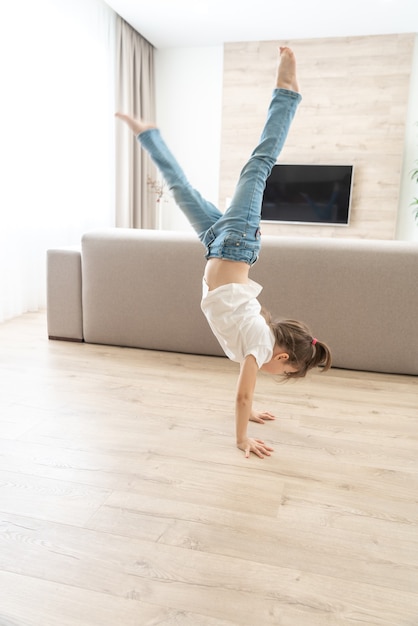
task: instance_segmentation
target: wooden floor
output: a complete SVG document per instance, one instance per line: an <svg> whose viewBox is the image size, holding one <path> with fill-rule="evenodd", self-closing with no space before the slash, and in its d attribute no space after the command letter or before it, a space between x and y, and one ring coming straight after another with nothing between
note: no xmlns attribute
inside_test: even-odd
<svg viewBox="0 0 418 626"><path fill-rule="evenodd" d="M275 445L275 454L269 459L246 458L234 445L233 395L238 368L226 359L47 341L44 314L29 314L0 326L0 626L235 626L418 626L418 378L336 370L282 386L261 375L257 389L257 406L276 412L280 419L264 426L251 424L251 433Z"/></svg>

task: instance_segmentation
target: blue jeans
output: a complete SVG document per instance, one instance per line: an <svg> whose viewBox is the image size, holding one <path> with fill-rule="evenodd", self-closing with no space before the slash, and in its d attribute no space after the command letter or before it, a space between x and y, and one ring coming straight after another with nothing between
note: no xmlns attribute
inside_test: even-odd
<svg viewBox="0 0 418 626"><path fill-rule="evenodd" d="M300 94L284 89L275 89L269 108L266 122L259 143L241 172L235 192L230 205L223 215L212 203L203 198L199 192L190 185L179 165L163 141L158 129L149 129L136 136L141 145L149 154L161 173L176 202L186 216L206 248L206 258L221 258L254 264L258 258L260 250L260 228L261 208L265 185L267 179L285 142L290 126L301 98Z"/></svg>

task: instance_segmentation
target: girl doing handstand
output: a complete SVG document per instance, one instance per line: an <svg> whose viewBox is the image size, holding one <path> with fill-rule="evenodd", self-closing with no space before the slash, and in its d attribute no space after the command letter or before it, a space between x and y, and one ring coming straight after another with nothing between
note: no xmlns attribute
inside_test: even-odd
<svg viewBox="0 0 418 626"><path fill-rule="evenodd" d="M126 122L161 172L176 201L205 245L207 262L203 280L203 294L201 306L211 328L227 356L232 360L241 363L235 402L237 447L248 457L252 452L261 458L270 455L273 449L261 440L248 437L247 430L249 420L260 422L275 417L269 413L258 413L251 409L258 368L272 375L283 375L289 378L304 377L307 371L321 365L325 371L332 365L329 347L315 338L304 324L291 320L272 322L270 316L262 311L257 298L263 288L249 278L249 270L258 258L260 250L260 230L261 206L266 181L283 146L301 97L298 91L295 58L291 48L281 47L277 78L264 129L259 142L242 171L230 206L223 215L212 203L205 200L189 183L155 126L119 113L116 116Z"/></svg>

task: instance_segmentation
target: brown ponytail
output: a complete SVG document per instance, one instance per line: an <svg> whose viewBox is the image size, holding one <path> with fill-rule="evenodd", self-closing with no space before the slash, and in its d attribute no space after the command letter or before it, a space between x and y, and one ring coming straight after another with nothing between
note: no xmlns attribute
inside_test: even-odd
<svg viewBox="0 0 418 626"><path fill-rule="evenodd" d="M309 329L304 323L293 320L272 321L271 316L268 312L262 309L261 313L272 330L275 336L276 344L289 354L289 364L296 368L296 372L286 374L288 378L299 378L304 377L309 370L316 367L321 367L323 371L327 371L331 366L331 353L328 346L314 337Z"/></svg>

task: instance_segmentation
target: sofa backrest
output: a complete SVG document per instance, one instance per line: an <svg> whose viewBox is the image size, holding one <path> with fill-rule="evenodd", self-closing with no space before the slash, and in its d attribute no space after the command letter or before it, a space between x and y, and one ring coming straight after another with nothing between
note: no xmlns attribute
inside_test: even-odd
<svg viewBox="0 0 418 626"><path fill-rule="evenodd" d="M349 369L396 373L418 374L418 245L408 242L380 240L368 240L292 238L264 237L261 261L254 266L253 278L265 286L262 295L264 305L281 318L303 319L311 328L315 336L328 343L332 350L334 366Z"/></svg>
<svg viewBox="0 0 418 626"><path fill-rule="evenodd" d="M311 327L313 334L331 346L334 367L395 373L418 374L418 246L412 243L395 241L297 238L263 236L261 256L249 276L264 286L259 301L277 317L303 320ZM163 231L112 229L107 231L88 233L82 239L82 286L84 339L88 342L211 355L223 355L200 309L201 284L205 261L203 247L193 234Z"/></svg>
<svg viewBox="0 0 418 626"><path fill-rule="evenodd" d="M97 233L87 233L82 239L83 309L83 323L84 339L88 342L199 354L222 355L222 351L212 334L200 309L200 301L205 260L202 246L196 238L186 233L149 230L114 229Z"/></svg>

